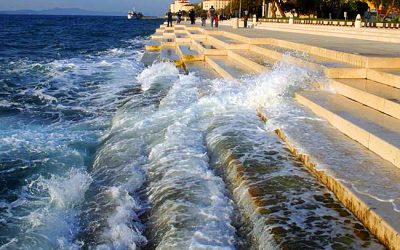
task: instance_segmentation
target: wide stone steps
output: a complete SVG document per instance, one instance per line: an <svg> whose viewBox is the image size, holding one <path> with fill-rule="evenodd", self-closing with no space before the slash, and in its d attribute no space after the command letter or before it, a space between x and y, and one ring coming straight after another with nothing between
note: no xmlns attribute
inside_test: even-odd
<svg viewBox="0 0 400 250"><path fill-rule="evenodd" d="M189 62L185 62L186 70L187 68L188 73L193 73L198 76L202 78L211 79L215 79L220 77L219 75L207 62L203 61L187 61Z"/></svg>
<svg viewBox="0 0 400 250"><path fill-rule="evenodd" d="M234 39L221 35L209 35L207 38L211 44L214 44L223 48L231 50L235 50L240 49L238 50L249 49L249 48L250 45Z"/></svg>
<svg viewBox="0 0 400 250"><path fill-rule="evenodd" d="M188 30L187 33L188 31L188 36L193 39L206 39L206 35L201 32L197 30Z"/></svg>
<svg viewBox="0 0 400 250"><path fill-rule="evenodd" d="M156 61L160 59L160 53L158 52L147 52L145 53L144 53L141 59L141 61L145 66L149 66L153 64Z"/></svg>
<svg viewBox="0 0 400 250"><path fill-rule="evenodd" d="M227 55L227 51L226 50L219 47L214 44L210 43L207 39L196 39L191 41L194 49L196 49L200 53L206 56L210 55L217 56L225 56Z"/></svg>
<svg viewBox="0 0 400 250"><path fill-rule="evenodd" d="M316 69L322 69L328 78L366 78L367 72L366 68L357 67L353 65L340 61L331 59L326 57L319 56L307 53L303 51L281 47L269 44L262 45L252 45L249 50L266 55L276 60L285 60L288 62L298 64L298 65Z"/></svg>
<svg viewBox="0 0 400 250"><path fill-rule="evenodd" d="M162 39L163 37L163 35L164 31L160 32L157 32L151 36L151 39Z"/></svg>
<svg viewBox="0 0 400 250"><path fill-rule="evenodd" d="M160 60L162 61L173 62L178 66L182 66L183 63L181 59L177 53L175 47L164 46L161 48L160 55Z"/></svg>
<svg viewBox="0 0 400 250"><path fill-rule="evenodd" d="M161 39L152 39L145 45L145 49L148 51L159 51L161 48Z"/></svg>
<svg viewBox="0 0 400 250"><path fill-rule="evenodd" d="M262 73L272 69L273 66L276 62L277 61L262 54L261 54L248 50L236 50L234 51L228 51L228 56L233 59L245 65L249 68L258 73Z"/></svg>
<svg viewBox="0 0 400 250"><path fill-rule="evenodd" d="M226 56L206 56L205 60L212 66L214 70L220 74L223 78L228 79L236 79L240 78L245 75L255 73L255 71L248 68L244 65Z"/></svg>
<svg viewBox="0 0 400 250"><path fill-rule="evenodd" d="M190 45L182 44L184 45L179 45L177 48L178 54L184 62L185 61L204 61L204 56L205 55L201 54Z"/></svg>
<svg viewBox="0 0 400 250"><path fill-rule="evenodd" d="M396 88L373 81L365 79L333 79L331 82L337 93L347 97L382 112L392 116L400 120L400 89Z"/></svg>
<svg viewBox="0 0 400 250"><path fill-rule="evenodd" d="M164 37L161 41L161 45L163 46L167 46L172 47L176 46L176 42L174 37L173 36L169 37L166 37L164 33Z"/></svg>
<svg viewBox="0 0 400 250"><path fill-rule="evenodd" d="M297 25L283 24L264 23L256 27L259 29L263 29L280 31L284 30L285 32L300 33L304 34L305 33L315 35L338 37L357 39L386 42L399 43L400 41L400 36L396 30L393 30L389 35L390 29L389 32L385 28L385 32L382 32L378 29L356 29L353 27L335 27L331 26L328 28L323 26L315 25Z"/></svg>
<svg viewBox="0 0 400 250"><path fill-rule="evenodd" d="M398 88L400 88L400 69L368 69L367 74L367 78L372 80L375 81L379 82Z"/></svg>
<svg viewBox="0 0 400 250"><path fill-rule="evenodd" d="M400 120L354 101L340 95L321 91L307 91L305 92L296 93L296 99L302 104L309 108L318 115L324 118L330 123L343 133L350 137L393 164L400 168Z"/></svg>

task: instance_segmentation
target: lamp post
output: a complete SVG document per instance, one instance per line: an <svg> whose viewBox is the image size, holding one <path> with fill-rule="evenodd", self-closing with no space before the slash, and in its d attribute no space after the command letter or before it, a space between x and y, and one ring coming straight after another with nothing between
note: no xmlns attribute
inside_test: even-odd
<svg viewBox="0 0 400 250"><path fill-rule="evenodd" d="M264 18L266 15L266 5L265 0L263 0L262 7L262 17Z"/></svg>
<svg viewBox="0 0 400 250"><path fill-rule="evenodd" d="M240 0L239 5L239 18L241 18L242 6L242 0Z"/></svg>

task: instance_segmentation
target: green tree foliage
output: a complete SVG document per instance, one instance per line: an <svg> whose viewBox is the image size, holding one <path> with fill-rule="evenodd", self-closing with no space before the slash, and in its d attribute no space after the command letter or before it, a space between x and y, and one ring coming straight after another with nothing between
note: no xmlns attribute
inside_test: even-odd
<svg viewBox="0 0 400 250"><path fill-rule="evenodd" d="M247 10L252 16L252 14L256 14L259 16L261 16L262 6L262 0L241 0L242 4L242 12L246 11ZM229 14L229 13L233 14L238 13L239 8L240 4L240 0L231 0L230 4L225 8L224 13Z"/></svg>
<svg viewBox="0 0 400 250"><path fill-rule="evenodd" d="M309 15L313 14L320 18L329 18L330 14L333 19L344 19L344 13L346 10L348 19L354 19L358 13L362 15L368 10L368 5L365 1L359 0L291 0L283 2L282 0L274 0L279 3L285 11L288 12L294 9L301 15ZM256 14L261 17L262 6L262 0L241 0L242 4L242 11L248 10L250 14ZM388 14L396 10L400 12L400 0L370 0L376 6L382 5ZM239 9L240 0L232 0L230 4L225 8L224 13L229 14L232 10L232 14L237 14ZM268 0L265 2L272 2L273 0Z"/></svg>

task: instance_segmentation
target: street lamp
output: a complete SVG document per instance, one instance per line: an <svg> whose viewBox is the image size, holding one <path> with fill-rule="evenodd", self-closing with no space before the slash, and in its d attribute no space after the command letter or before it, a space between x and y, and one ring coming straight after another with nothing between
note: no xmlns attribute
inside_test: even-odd
<svg viewBox="0 0 400 250"><path fill-rule="evenodd" d="M239 18L241 18L242 6L242 0L240 0L239 5Z"/></svg>

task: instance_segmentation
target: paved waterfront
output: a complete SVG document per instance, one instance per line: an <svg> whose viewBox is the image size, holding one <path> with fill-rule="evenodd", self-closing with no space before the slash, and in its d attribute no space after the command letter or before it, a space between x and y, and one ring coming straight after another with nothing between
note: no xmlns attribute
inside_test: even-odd
<svg viewBox="0 0 400 250"><path fill-rule="evenodd" d="M377 57L400 57L400 45L395 43L371 41L357 39L323 36L288 32L256 29L249 28L247 29L241 28L235 29L221 24L218 30L226 31L252 38L273 38L278 39L315 46L338 51L366 56ZM210 30L209 26L205 29Z"/></svg>

